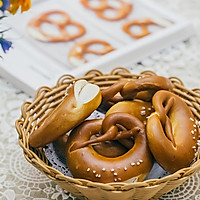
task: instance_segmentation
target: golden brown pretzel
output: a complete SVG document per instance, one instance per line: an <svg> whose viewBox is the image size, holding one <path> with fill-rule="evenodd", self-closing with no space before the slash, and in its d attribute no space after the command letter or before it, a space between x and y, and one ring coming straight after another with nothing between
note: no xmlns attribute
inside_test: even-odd
<svg viewBox="0 0 200 200"><path fill-rule="evenodd" d="M123 31L128 34L132 37L137 38L135 39L139 39L148 35L152 33L148 30L148 26L151 25L159 25L157 24L153 21L152 20L147 18L148 19L138 20L132 20L125 23L122 27ZM141 29L141 33L137 33L139 34L133 32L132 30L131 32L131 27L133 27L134 26L139 26Z"/></svg>
<svg viewBox="0 0 200 200"><path fill-rule="evenodd" d="M123 31L128 34L132 37L136 39L139 39L148 35L151 34L151 33L148 28L148 26L153 25L158 26L163 28L166 27L170 26L173 23L163 18L154 17L150 19L149 18L143 19L136 19L126 22L122 27ZM134 33L132 30L131 32L131 27L133 27L134 26L139 26L141 29L141 33Z"/></svg>
<svg viewBox="0 0 200 200"><path fill-rule="evenodd" d="M92 146L96 152L97 152L101 155L108 157L116 157L122 155L126 152L128 151L128 149L117 141L104 141L106 142L101 142L92 144ZM61 136L53 142L55 150L62 156L65 156L66 152L66 145L68 137L68 136L70 133L70 132L67 134L65 134Z"/></svg>
<svg viewBox="0 0 200 200"><path fill-rule="evenodd" d="M85 34L86 31L83 25L72 20L71 20L69 15L65 12L58 10L52 10L54 11L49 11L42 14L37 17L32 19L28 24L28 25L27 29L29 34L34 38L40 41L47 42L64 42L75 39ZM60 33L61 34L56 36L49 33L50 34L45 33L42 29L42 25L43 23L47 23L55 25L58 29ZM68 27L69 25L73 25L73 26L77 27L78 30L77 33L73 34L69 34L66 29L67 25ZM51 14L52 15L58 15L62 16L63 20L59 21L57 21L50 19Z"/></svg>
<svg viewBox="0 0 200 200"><path fill-rule="evenodd" d="M107 111L105 116L107 116L112 113L116 113L120 112L127 113L138 118L139 120L145 124L146 124L147 119L154 110L151 102L146 102L138 100L133 100L135 101L125 101L119 102L115 104Z"/></svg>
<svg viewBox="0 0 200 200"><path fill-rule="evenodd" d="M148 141L150 149L156 160L165 170L172 173L182 168L189 166L195 157L195 153L197 149L197 142L199 134L197 126L193 115L189 108L183 100L178 96L168 91L161 90L156 93L153 97L152 101L155 109L155 113L152 113L147 122L147 133Z"/></svg>
<svg viewBox="0 0 200 200"><path fill-rule="evenodd" d="M139 181L144 179L151 169L153 164L151 154L148 147L146 139L145 129L143 123L136 118L126 113L114 113L107 116L104 120L100 119L97 119L84 122L73 130L70 135L67 142L67 149L66 153L67 163L70 171L74 177L80 178L84 178L89 180L101 182L105 183L108 182L125 181L130 179L134 177L137 177ZM110 140L116 140L124 138L128 138L132 136L135 142L133 147L129 151L122 155L118 157L111 158L103 156L99 154L94 150L90 144ZM102 135L96 138L90 140L91 136L102 131ZM125 128L126 130L118 132L118 128L117 124L119 124Z"/></svg>
<svg viewBox="0 0 200 200"><path fill-rule="evenodd" d="M80 80L76 82L69 88L65 97L61 103L43 120L39 127L30 134L29 139L30 146L35 147L42 147L51 142L55 140L66 133L74 127L80 123L92 113L98 107L101 102L101 95L100 88L96 85L88 83L86 80Z"/></svg>
<svg viewBox="0 0 200 200"><path fill-rule="evenodd" d="M147 119L154 110L151 102L146 102L138 100L133 100L135 101L122 101L115 104L107 111L105 117L109 115L109 114L123 112L123 113L127 113L133 116L138 118L144 125L146 125ZM119 140L120 143L127 148L130 149L134 143L133 137L128 139L123 139Z"/></svg>
<svg viewBox="0 0 200 200"><path fill-rule="evenodd" d="M108 0L100 0L99 3L101 3L97 6L96 7L89 5L89 1L91 0L81 0L81 3L87 8L95 11L98 17L102 18L102 19L110 21L115 21L123 19L123 18L127 17L132 10L132 5L127 3L122 0L118 0L118 2L122 5L118 8L117 8L108 4ZM112 17L109 17L105 15L105 12L108 10L114 10L116 12L116 16Z"/></svg>
<svg viewBox="0 0 200 200"><path fill-rule="evenodd" d="M85 40L81 42L74 45L70 51L68 57L70 63L75 66L78 66L87 62L87 61L84 57L84 55L88 53L98 55L104 55L114 50L111 45L107 42L102 40L96 39L88 39L90 40ZM95 50L91 49L91 45L96 45L94 44L99 44L103 46L104 47L100 50Z"/></svg>
<svg viewBox="0 0 200 200"><path fill-rule="evenodd" d="M112 141L97 142L99 143L92 144L92 146L97 153L103 156L108 157L112 157L110 158L120 156L127 152L128 150L129 149L125 147L127 146L122 145L121 143L117 141L114 141L110 140Z"/></svg>
<svg viewBox="0 0 200 200"><path fill-rule="evenodd" d="M104 90L102 90L102 94L103 100L102 104L108 107L113 105L118 102L124 100L131 100L135 98L140 99L146 101L150 101L152 97L155 92L162 89L171 91L173 87L171 81L167 78L160 76L155 75L151 76L147 76L136 80L129 80L127 79L121 80Z"/></svg>
<svg viewBox="0 0 200 200"><path fill-rule="evenodd" d="M90 5L90 0L81 0L81 3L87 8L91 10L97 11L98 10L103 10L107 8L108 7L107 2L107 0L101 0L97 1L99 2L98 6L94 6Z"/></svg>

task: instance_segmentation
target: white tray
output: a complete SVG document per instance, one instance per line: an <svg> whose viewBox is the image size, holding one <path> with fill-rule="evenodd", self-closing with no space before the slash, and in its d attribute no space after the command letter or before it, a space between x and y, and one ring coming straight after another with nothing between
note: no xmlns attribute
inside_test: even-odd
<svg viewBox="0 0 200 200"><path fill-rule="evenodd" d="M51 87L55 85L58 78L64 74L71 74L75 76L81 76L90 69L97 68L106 73L110 72L112 68L140 61L146 57L153 54L158 51L179 42L189 38L193 35L193 28L190 22L173 13L167 11L161 7L149 0L137 0L129 1L133 3L133 10L127 18L116 22L105 21L100 19L91 11L83 7L78 0L60 0L56 2L52 0L39 1L35 0L30 10L23 14L18 14L13 16L9 16L5 22L6 26L13 28L7 34L13 42L14 46L7 54L3 55L3 59L0 60L0 75L13 82L18 87L27 93L32 96L39 87L43 86L47 86ZM37 41L29 36L26 30L27 24L31 18L43 12L56 9L66 11L72 19L79 22L85 26L87 31L85 35L73 41L57 43L45 43ZM98 38L108 41L116 50L100 57L91 58L91 61L79 67L75 67L70 64L67 59L68 52L73 45L78 42L85 39L91 39ZM121 28L122 24L127 20L141 18L154 18L171 22L167 27L160 29L152 29L153 33L143 38L136 40L123 32Z"/></svg>

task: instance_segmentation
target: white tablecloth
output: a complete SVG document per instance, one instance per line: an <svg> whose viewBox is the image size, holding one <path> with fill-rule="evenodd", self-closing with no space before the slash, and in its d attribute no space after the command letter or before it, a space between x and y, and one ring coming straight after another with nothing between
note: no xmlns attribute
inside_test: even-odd
<svg viewBox="0 0 200 200"><path fill-rule="evenodd" d="M20 108L23 102L28 100L32 101L32 98L27 95L10 83L1 77L0 78L0 199L15 200L13 199L21 200L34 199L32 200L63 199L74 199L67 191L63 191L60 187L41 173L25 160L22 151L17 142L18 136L15 127L15 120L20 116ZM200 0L154 0L166 8L183 16L190 19L194 25L195 28L196 36L184 42L176 44L175 45L147 58L140 63L127 66L129 69L135 73L145 70L152 70L161 75L168 76L178 76L184 83L187 88L200 88L200 8ZM179 187L169 193L162 196L161 199L191 199L200 200L200 172L194 175L187 181Z"/></svg>

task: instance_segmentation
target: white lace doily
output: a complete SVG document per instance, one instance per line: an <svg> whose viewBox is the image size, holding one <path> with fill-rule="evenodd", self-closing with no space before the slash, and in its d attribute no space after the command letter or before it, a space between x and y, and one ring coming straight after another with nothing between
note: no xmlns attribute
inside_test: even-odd
<svg viewBox="0 0 200 200"><path fill-rule="evenodd" d="M67 192L62 189L52 181L26 161L24 157L21 149L18 144L18 135L15 129L15 121L20 115L20 107L24 101L32 101L32 99L2 78L0 78L0 200L7 200L59 200L64 199L68 200L75 199ZM197 34L196 36L184 42L176 44L172 47L166 49L148 58L137 64L133 63L132 66L127 66L132 72L137 73L146 70L152 70L161 75L170 76L178 76L184 83L187 88L200 88L200 24L200 0L164 0L154 0L170 10L178 13L192 20ZM200 171L191 177L184 184L164 195L159 199L173 200L172 199L190 200L188 199L200 200Z"/></svg>

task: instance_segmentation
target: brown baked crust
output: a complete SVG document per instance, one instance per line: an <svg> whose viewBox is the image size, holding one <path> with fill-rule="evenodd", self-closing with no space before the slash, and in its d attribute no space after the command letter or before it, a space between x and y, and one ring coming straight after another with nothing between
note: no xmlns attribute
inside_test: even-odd
<svg viewBox="0 0 200 200"><path fill-rule="evenodd" d="M50 143L66 133L76 126L89 116L93 111L97 109L101 102L101 94L100 89L96 96L88 102L83 104L79 105L78 101L75 96L75 88L78 83L78 81L74 84L68 89L66 97L63 100L43 121L41 125L29 136L29 142L30 146L35 147L42 147L49 143Z"/></svg>
<svg viewBox="0 0 200 200"><path fill-rule="evenodd" d="M120 156L127 152L129 150L119 142L118 141L114 141L110 140L112 141L108 141L96 143L92 145L92 146L97 153L103 156L107 157L111 157L111 158Z"/></svg>
<svg viewBox="0 0 200 200"><path fill-rule="evenodd" d="M147 133L148 141L150 149L156 160L165 170L172 173L182 168L189 166L194 159L196 150L197 150L198 130L194 117L191 111L184 101L178 96L168 91L161 90L156 93L153 97L152 101L155 111L156 112L152 113L147 122Z"/></svg>
<svg viewBox="0 0 200 200"><path fill-rule="evenodd" d="M137 81L130 81L126 83L120 92L124 99L131 99L136 98L147 101L151 100L156 91L161 90L167 90L171 91L173 87L173 85L169 79L162 76L152 75L154 76L146 76L136 80Z"/></svg>
<svg viewBox="0 0 200 200"><path fill-rule="evenodd" d="M173 85L171 81L169 79L162 76L152 75L154 76L147 76L134 80L132 80L124 79L117 82L111 86L103 90L102 91L102 98L103 98L101 106L105 108L103 109L107 109L109 108L115 104L120 101L137 99L145 101L151 101L153 95L159 90L167 90L172 91Z"/></svg>
<svg viewBox="0 0 200 200"><path fill-rule="evenodd" d="M151 102L146 102L138 100L133 100L135 101L122 101L115 104L106 112L106 116L110 115L109 114L118 112L129 113L131 115L136 117L145 124L146 124L147 118L154 110Z"/></svg>
<svg viewBox="0 0 200 200"><path fill-rule="evenodd" d="M153 163L152 159L151 154L148 147L147 142L144 125L136 118L126 113L115 113L111 114L103 120L101 119L97 119L84 122L73 130L70 135L67 142L67 149L66 153L67 163L70 171L74 177L87 179L98 182L109 183L107 182L125 181L130 179L134 177L138 177L138 181L142 181L147 175L150 171L152 167ZM109 140L112 139L117 140L124 137L125 138L129 137L134 136L134 145L129 151L122 155L117 157L111 158L103 156L96 152L93 148L91 144L96 142ZM116 134L116 124L120 124L126 127L127 131L123 133ZM106 133L92 141L90 139L91 135L101 132Z"/></svg>

